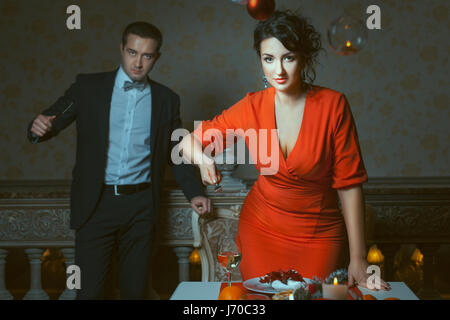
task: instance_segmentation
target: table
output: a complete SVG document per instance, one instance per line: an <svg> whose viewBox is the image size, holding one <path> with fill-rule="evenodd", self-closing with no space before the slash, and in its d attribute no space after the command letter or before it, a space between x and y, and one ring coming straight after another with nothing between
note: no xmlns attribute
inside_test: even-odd
<svg viewBox="0 0 450 320"><path fill-rule="evenodd" d="M181 282L177 287L169 300L217 300L222 282ZM374 291L358 286L362 293L363 294L371 294L379 300L389 297L396 297L402 300L419 300L417 296L408 288L404 282L389 282L392 289L389 291Z"/></svg>

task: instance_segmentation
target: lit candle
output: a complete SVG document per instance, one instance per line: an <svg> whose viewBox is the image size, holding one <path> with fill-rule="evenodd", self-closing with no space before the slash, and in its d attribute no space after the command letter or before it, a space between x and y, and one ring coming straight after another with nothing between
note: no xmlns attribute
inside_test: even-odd
<svg viewBox="0 0 450 320"><path fill-rule="evenodd" d="M324 283L322 284L323 298L329 299L340 300L347 300L347 298L348 290L347 285L339 284L337 279L335 276L333 283L334 284L328 284Z"/></svg>
<svg viewBox="0 0 450 320"><path fill-rule="evenodd" d="M350 42L352 41L347 40L344 45L343 45L338 53L341 55L350 55L354 54L358 52L358 49Z"/></svg>

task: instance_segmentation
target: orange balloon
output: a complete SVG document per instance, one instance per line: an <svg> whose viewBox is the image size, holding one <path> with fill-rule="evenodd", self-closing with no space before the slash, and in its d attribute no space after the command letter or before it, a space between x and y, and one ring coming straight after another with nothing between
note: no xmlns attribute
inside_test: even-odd
<svg viewBox="0 0 450 320"><path fill-rule="evenodd" d="M363 300L377 300L373 295L367 294L362 296Z"/></svg>
<svg viewBox="0 0 450 320"><path fill-rule="evenodd" d="M275 1L273 0L249 0L247 4L247 10L248 12L253 18L261 21L266 20L274 13L275 9Z"/></svg>
<svg viewBox="0 0 450 320"><path fill-rule="evenodd" d="M219 295L218 299L221 300L245 300L246 298L246 292L242 288L235 286L226 286L226 287L222 289Z"/></svg>
<svg viewBox="0 0 450 320"><path fill-rule="evenodd" d="M389 298L385 298L384 300L401 300L399 298L391 297L387 297Z"/></svg>

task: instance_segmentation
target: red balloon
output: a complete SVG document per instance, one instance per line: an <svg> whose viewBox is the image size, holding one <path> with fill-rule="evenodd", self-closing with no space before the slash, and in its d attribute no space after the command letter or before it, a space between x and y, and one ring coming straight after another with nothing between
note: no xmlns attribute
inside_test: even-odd
<svg viewBox="0 0 450 320"><path fill-rule="evenodd" d="M248 12L253 18L261 21L266 20L274 13L275 9L275 0L249 0L247 4L247 10Z"/></svg>

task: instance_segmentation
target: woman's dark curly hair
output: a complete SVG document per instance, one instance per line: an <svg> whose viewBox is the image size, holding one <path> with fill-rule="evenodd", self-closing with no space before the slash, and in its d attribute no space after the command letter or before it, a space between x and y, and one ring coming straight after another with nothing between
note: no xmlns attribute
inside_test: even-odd
<svg viewBox="0 0 450 320"><path fill-rule="evenodd" d="M304 76L302 76L303 82L307 80L311 85L316 77L315 67L319 53L322 49L321 36L308 21L308 20L300 15L289 10L284 11L275 11L273 15L267 20L259 22L254 32L254 47L259 57L261 54L260 49L260 45L263 40L274 37L278 39L287 49L298 54L304 66Z"/></svg>

